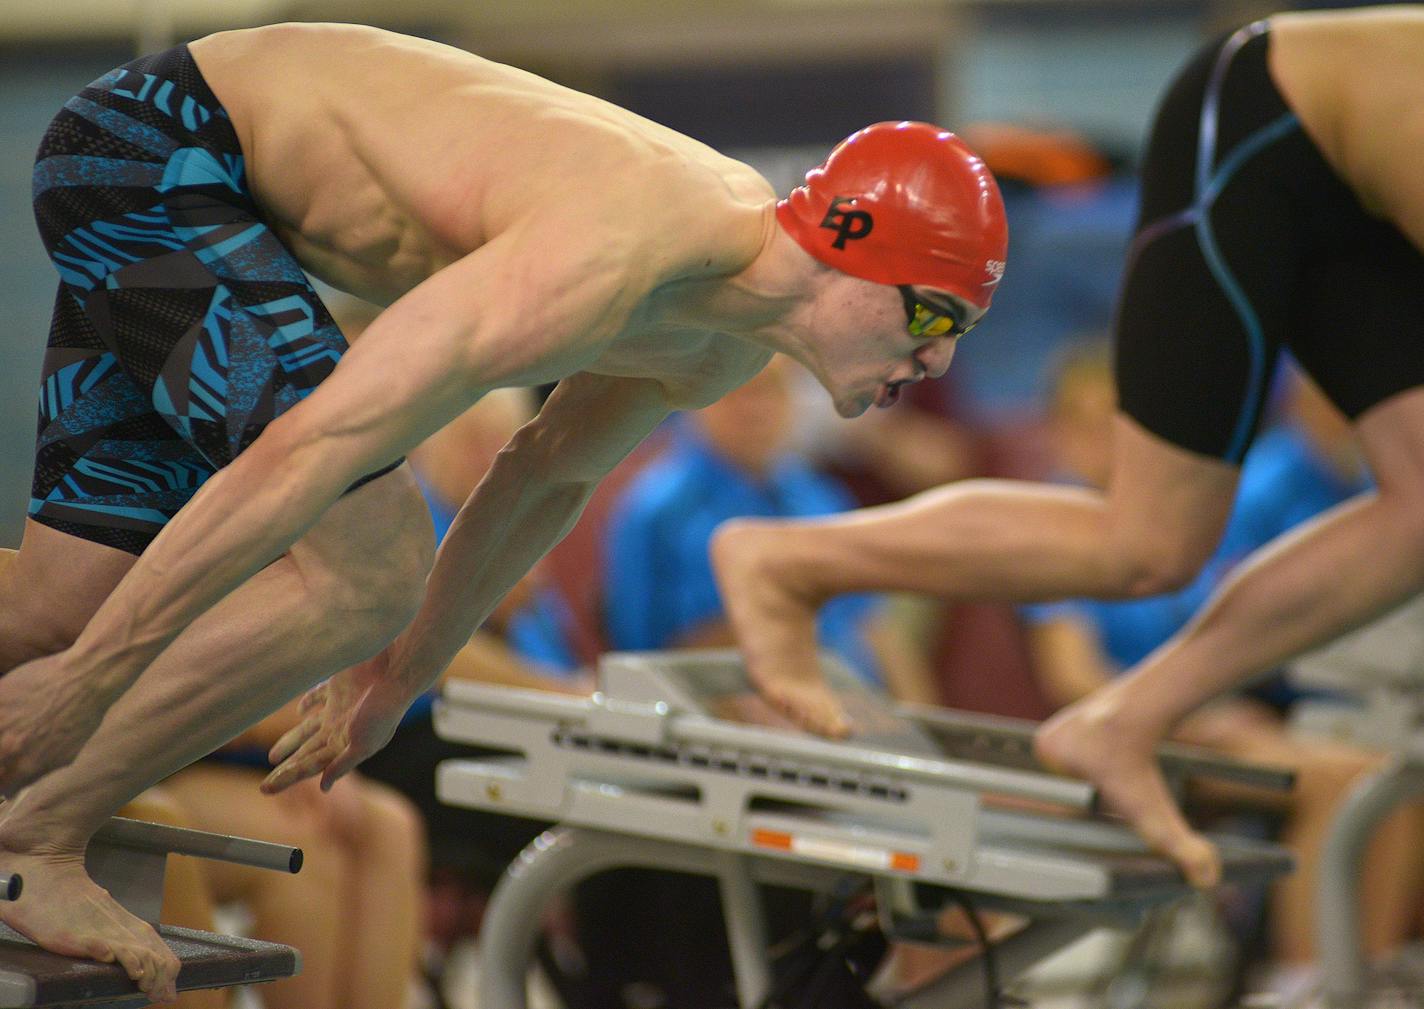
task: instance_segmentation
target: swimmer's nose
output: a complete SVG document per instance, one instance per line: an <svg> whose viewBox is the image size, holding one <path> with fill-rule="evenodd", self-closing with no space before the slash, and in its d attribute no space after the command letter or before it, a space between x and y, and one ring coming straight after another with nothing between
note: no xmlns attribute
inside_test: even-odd
<svg viewBox="0 0 1424 1009"><path fill-rule="evenodd" d="M927 377L936 379L942 377L947 371L954 355L955 341L951 338L940 338L917 350L914 356Z"/></svg>

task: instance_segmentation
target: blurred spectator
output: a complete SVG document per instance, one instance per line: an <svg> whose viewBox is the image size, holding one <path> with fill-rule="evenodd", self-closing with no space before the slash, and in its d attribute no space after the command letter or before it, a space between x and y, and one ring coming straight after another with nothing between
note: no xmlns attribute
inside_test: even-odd
<svg viewBox="0 0 1424 1009"><path fill-rule="evenodd" d="M795 371L792 384L794 406L784 446L846 485L859 505L866 506L896 501L942 484L982 474L982 450L978 433L961 422L953 372L941 379L919 383L902 391L900 401L888 409L870 411L855 419L838 417L830 400L808 372Z"/></svg>
<svg viewBox="0 0 1424 1009"><path fill-rule="evenodd" d="M604 584L605 616L610 646L626 650L728 645L733 642L711 569L707 546L717 524L737 516L812 516L854 508L848 492L786 448L793 418L793 362L778 356L756 377L709 407L675 420L662 455L633 479L614 508L608 527ZM936 696L924 657L907 645L882 599L848 595L826 605L819 620L822 644L842 657L866 679L882 682L894 696L933 703Z"/></svg>
<svg viewBox="0 0 1424 1009"><path fill-rule="evenodd" d="M1336 425L1321 419L1322 397L1298 377L1291 378L1286 424L1262 437L1245 462L1238 504L1217 554L1193 583L1170 595L1115 602L1077 600L1023 607L1036 667L1051 700L1062 706L1076 701L1143 657L1179 630L1201 606L1233 562L1286 526L1351 495L1364 477L1343 421ZM1300 867L1273 892L1273 954L1283 964L1305 964L1315 957L1314 925L1317 864L1331 820L1354 778L1382 763L1380 756L1338 743L1291 737L1274 702L1289 703L1289 693L1275 683L1263 696L1233 695L1198 711L1178 728L1175 738L1243 759L1293 768L1298 776L1282 841L1296 853ZM1101 488L1106 483L1115 397L1109 349L1103 343L1078 349L1064 360L1051 402L1051 430L1060 480ZM1366 863L1361 914L1369 949L1375 954L1397 946L1407 935L1421 896L1418 857L1421 821L1412 813L1392 818L1376 838Z"/></svg>
<svg viewBox="0 0 1424 1009"><path fill-rule="evenodd" d="M1236 508L1223 546L1232 558L1241 558L1283 532L1371 487L1372 479L1349 422L1304 373L1292 367L1284 390L1282 407L1287 421L1264 432L1255 442L1243 471Z"/></svg>
<svg viewBox="0 0 1424 1009"><path fill-rule="evenodd" d="M204 874L214 902L240 904L252 915L256 935L297 947L303 952L303 969L297 976L264 986L262 996L265 1009L389 1009L403 1004L417 973L426 849L418 811L397 792L355 773L324 794L312 780L276 796L263 796L257 789L266 772L265 752L298 721L296 701L235 739L219 757L199 762L164 781L163 786L195 829L275 841L301 847L307 856L302 873L292 876L220 862L204 863Z"/></svg>

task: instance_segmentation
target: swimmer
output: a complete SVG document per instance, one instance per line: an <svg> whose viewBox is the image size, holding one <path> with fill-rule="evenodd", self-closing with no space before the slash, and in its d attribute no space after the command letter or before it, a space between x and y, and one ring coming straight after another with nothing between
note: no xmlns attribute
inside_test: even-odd
<svg viewBox="0 0 1424 1009"><path fill-rule="evenodd" d="M353 25L285 25L217 34L107 73L68 102L42 140L34 177L36 219L61 279L46 362L32 499L23 544L0 578L0 788L0 871L23 874L29 893L0 916L38 941L144 965L143 991L171 998L176 959L83 874L87 838L124 800L227 740L311 685L304 720L275 747L269 792L318 774L327 786L387 742L407 705L433 683L499 599L574 522L597 481L672 411L705 405L757 373L777 350L808 366L847 417L893 401L901 384L945 372L957 337L988 308L1007 248L1002 201L984 165L954 135L923 123L875 124L838 147L823 186L779 207L769 183L747 166L608 103L446 46ZM491 389L560 382L541 413L512 438L434 555L429 517L401 456ZM385 308L349 349L302 271Z"/></svg>
<svg viewBox="0 0 1424 1009"><path fill-rule="evenodd" d="M1177 861L1193 884L1209 885L1219 878L1220 858L1177 811L1152 758L1156 742L1206 700L1366 621L1424 588L1424 341L1413 331L1424 317L1424 46L1424 7L1403 6L1274 16L1203 50L1175 79L1159 108L1142 169L1142 207L1116 324L1118 399L1109 482L1105 492L1026 483L970 480L880 508L812 522L740 522L724 528L712 546L730 616L761 689L805 725L836 734L847 726L814 665L810 617L821 600L843 591L912 590L954 598L1010 601L1146 596L1182 586L1212 553L1229 513L1242 457L1256 430L1277 353L1285 345L1352 423L1379 486L1268 546L1237 570L1191 624L1130 672L1049 721L1037 737L1037 753L1050 765L1091 779L1152 846Z"/></svg>

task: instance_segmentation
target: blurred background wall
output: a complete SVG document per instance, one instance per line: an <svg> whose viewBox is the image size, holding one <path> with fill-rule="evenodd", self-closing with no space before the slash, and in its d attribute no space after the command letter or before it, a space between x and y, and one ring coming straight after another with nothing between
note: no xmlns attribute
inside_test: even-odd
<svg viewBox="0 0 1424 1009"><path fill-rule="evenodd" d="M1008 183L1014 232L1009 275L994 314L963 348L955 372L969 412L991 423L1033 409L1053 342L1066 332L1105 327L1132 204L1131 166L1157 94L1179 62L1205 37L1285 5L1222 0L1033 0L459 0L0 0L0 422L0 544L17 544L28 496L37 378L56 278L35 234L29 207L29 177L34 149L53 111L85 83L127 58L216 30L286 20L362 21L435 38L599 94L749 160L785 191L835 141L866 122L895 118L929 118L959 130L985 122L1017 124L1040 132L1071 131L1103 158L1111 173L1088 187Z"/></svg>

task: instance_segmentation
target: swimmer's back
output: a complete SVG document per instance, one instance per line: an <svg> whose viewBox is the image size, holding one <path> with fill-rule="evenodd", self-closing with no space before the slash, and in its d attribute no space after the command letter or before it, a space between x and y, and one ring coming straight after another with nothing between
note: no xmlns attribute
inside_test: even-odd
<svg viewBox="0 0 1424 1009"><path fill-rule="evenodd" d="M1418 245L1424 240L1424 188L1418 179L1418 164L1424 156L1424 3L1348 10L1276 15L1271 18L1271 70L1284 96L1328 161L1357 192L1366 206L1397 221Z"/></svg>
<svg viewBox="0 0 1424 1009"><path fill-rule="evenodd" d="M283 25L211 35L190 46L199 66L232 117L247 156L254 193L301 259L340 286L350 271L361 281L391 286L378 300L390 300L438 268L485 243L524 215L562 209L575 224L574 212L622 185L648 203L660 202L658 188L700 187L752 212L773 193L757 173L695 141L598 99L448 46L356 25ZM687 193L669 191L667 207ZM615 230L620 222L610 212L606 224ZM760 237L753 225L745 241Z"/></svg>

